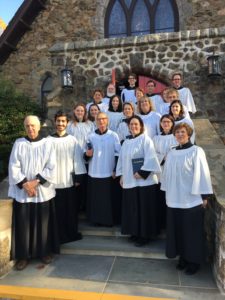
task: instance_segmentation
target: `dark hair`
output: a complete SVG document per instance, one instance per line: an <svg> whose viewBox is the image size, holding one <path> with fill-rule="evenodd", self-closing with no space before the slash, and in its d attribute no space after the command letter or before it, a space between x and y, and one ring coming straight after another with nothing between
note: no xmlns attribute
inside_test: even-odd
<svg viewBox="0 0 225 300"><path fill-rule="evenodd" d="M178 129L185 128L187 132L189 138L192 136L193 132L193 128L188 124L184 122L183 122L176 124L173 129L173 133L175 137L175 134Z"/></svg>
<svg viewBox="0 0 225 300"><path fill-rule="evenodd" d="M83 103L79 103L75 104L75 105L73 109L73 111L78 107L80 106L84 108L84 116L82 122L86 122L87 120L87 112L86 105ZM79 121L76 116L74 112L73 113L73 119L74 123L79 122Z"/></svg>
<svg viewBox="0 0 225 300"><path fill-rule="evenodd" d="M93 122L96 120L91 116L90 111L91 107L96 106L98 108L99 112L101 111L98 105L94 103L90 105L88 109L88 115L87 113L88 120L92 121Z"/></svg>
<svg viewBox="0 0 225 300"><path fill-rule="evenodd" d="M173 100L170 105L169 110L169 114L173 116L171 109L173 105L173 104L178 103L179 104L181 109L179 115L179 117L183 117L184 115L184 110L182 102L179 100Z"/></svg>
<svg viewBox="0 0 225 300"><path fill-rule="evenodd" d="M128 78L129 80L129 77L135 77L133 78L137 79L137 75L134 73L129 73Z"/></svg>
<svg viewBox="0 0 225 300"><path fill-rule="evenodd" d="M128 128L130 125L130 123L132 119L137 119L139 121L141 128L140 133L142 134L144 131L144 123L140 116L136 115L135 115L131 117L128 122Z"/></svg>
<svg viewBox="0 0 225 300"><path fill-rule="evenodd" d="M162 132L163 134L164 131L161 125L161 122L164 121L162 120L166 118L170 120L171 120L172 124L172 126L170 130L169 134L172 134L173 133L173 129L175 125L175 122L173 116L169 114L164 114L160 119L160 132Z"/></svg>
<svg viewBox="0 0 225 300"><path fill-rule="evenodd" d="M67 122L69 122L69 118L67 113L65 111L61 110L59 110L59 112L58 110L54 116L54 121L58 120L57 119L57 118L62 117L66 117Z"/></svg>
<svg viewBox="0 0 225 300"><path fill-rule="evenodd" d="M155 88L156 86L156 82L150 79L150 80L147 81L146 86L150 83L153 83Z"/></svg>
<svg viewBox="0 0 225 300"><path fill-rule="evenodd" d="M98 88L94 89L94 90L92 94L92 97L94 97L95 93L98 92L102 95L102 99L104 96L104 92L101 88Z"/></svg>
<svg viewBox="0 0 225 300"><path fill-rule="evenodd" d="M109 82L107 85L107 89L109 85L111 85L115 88L116 88L114 83L113 82Z"/></svg>
<svg viewBox="0 0 225 300"><path fill-rule="evenodd" d="M109 105L108 111L115 112L114 108L113 110L112 102L115 97L118 98L119 102L118 108L117 108L116 112L122 112L122 108L123 106L122 101L120 97L121 96L115 95L111 97L110 96Z"/></svg>

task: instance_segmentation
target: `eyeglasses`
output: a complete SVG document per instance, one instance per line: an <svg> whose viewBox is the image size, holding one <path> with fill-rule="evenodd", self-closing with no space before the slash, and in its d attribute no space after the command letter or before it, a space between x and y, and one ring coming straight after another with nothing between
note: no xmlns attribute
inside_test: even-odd
<svg viewBox="0 0 225 300"><path fill-rule="evenodd" d="M134 80L136 78L132 77L127 78L130 79L128 80L133 79Z"/></svg>
<svg viewBox="0 0 225 300"><path fill-rule="evenodd" d="M95 120L99 121L102 120L106 120L108 118L104 117L106 118L98 118Z"/></svg>

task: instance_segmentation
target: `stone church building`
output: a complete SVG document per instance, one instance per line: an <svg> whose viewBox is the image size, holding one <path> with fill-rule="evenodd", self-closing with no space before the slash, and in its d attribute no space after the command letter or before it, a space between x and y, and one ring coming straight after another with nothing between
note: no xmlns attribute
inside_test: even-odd
<svg viewBox="0 0 225 300"><path fill-rule="evenodd" d="M223 0L216 1L176 0L49 0L25 0L19 9L0 39L0 69L4 76L15 83L17 88L31 96L42 105L43 110L47 111L50 117L60 107L71 109L76 101L88 101L94 87L106 87L107 83L111 81L113 76L116 81L120 80L130 72L136 73L139 77L150 77L167 85L170 83L169 76L175 70L183 71L184 78L184 84L190 88L194 96L198 112L196 116L204 116L215 122L224 120L225 102L221 101L224 97L224 76L216 79L208 77L207 57L213 54L220 55L221 71L225 73L225 8ZM61 89L60 75L61 71L65 66L73 71L73 90L69 92Z"/></svg>
<svg viewBox="0 0 225 300"><path fill-rule="evenodd" d="M78 0L25 0L6 29L0 37L0 74L16 84L17 89L29 95L41 105L47 119L51 119L56 110L63 108L71 111L74 104L79 101L87 102L90 98L92 90L96 87L106 88L107 84L112 81L118 82L125 78L131 72L137 73L140 85L148 78L152 78L165 85L170 85L170 74L176 70L182 71L185 85L191 89L197 107L196 120L203 119L208 119L225 142L225 5L224 0ZM218 203L213 208L221 229L217 237L217 248L215 268L218 284L225 290L225 210L223 205ZM73 71L73 89L62 89L61 80L61 71L66 68ZM213 54L217 55L219 65L221 70L217 76L209 76L208 59ZM225 158L224 153L220 152L220 159ZM224 168L224 160L220 165ZM224 194L222 198L225 205Z"/></svg>

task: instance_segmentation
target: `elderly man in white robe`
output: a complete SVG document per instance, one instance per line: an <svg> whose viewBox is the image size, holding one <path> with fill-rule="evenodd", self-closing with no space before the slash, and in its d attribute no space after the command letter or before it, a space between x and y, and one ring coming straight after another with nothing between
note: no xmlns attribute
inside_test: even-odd
<svg viewBox="0 0 225 300"><path fill-rule="evenodd" d="M27 116L24 121L24 125L27 135L26 137L20 138L15 141L11 154L9 164L9 189L8 196L14 199L13 206L12 239L12 251L11 255L13 259L17 260L16 265L16 270L23 270L27 265L30 258L40 258L44 264L49 264L52 260L52 254L59 253L59 245L58 232L56 224L54 201L55 191L53 184L55 176L55 164L56 166L55 153L51 143L45 138L41 138L39 134L40 128L40 122L37 116Z"/></svg>
<svg viewBox="0 0 225 300"><path fill-rule="evenodd" d="M106 113L100 112L96 118L98 129L89 135L86 152L84 153L84 157L89 164L88 171L88 179L87 216L89 221L95 225L107 226L111 226L119 222L120 216L120 199L119 184L115 177L115 168L120 149L120 144L118 135L114 132L108 129L108 117Z"/></svg>

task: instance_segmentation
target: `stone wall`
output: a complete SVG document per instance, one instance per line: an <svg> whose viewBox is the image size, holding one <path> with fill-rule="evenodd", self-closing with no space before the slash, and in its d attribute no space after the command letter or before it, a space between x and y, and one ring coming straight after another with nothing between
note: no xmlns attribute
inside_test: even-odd
<svg viewBox="0 0 225 300"><path fill-rule="evenodd" d="M12 267L12 263L10 263L10 259L11 241L11 232L12 212L12 200L6 200L0 199L0 277L8 273Z"/></svg>
<svg viewBox="0 0 225 300"><path fill-rule="evenodd" d="M186 29L206 28L215 27L220 27L225 25L224 23L225 17L225 8L224 1L222 0L209 0L205 1L193 0L187 0L188 3L191 10L191 14L189 11L189 15L185 14L186 24Z"/></svg>
<svg viewBox="0 0 225 300"><path fill-rule="evenodd" d="M184 82L192 91L198 110L196 117L206 117L212 120L225 120L225 102L221 101L224 97L224 77L214 80L208 77L207 57L215 50L221 57L222 70L225 71L225 58L224 54L225 44L225 27L220 28L188 31L184 31L177 33L167 33L155 34L137 37L110 39L104 39L91 42L81 42L59 43L54 44L50 49L52 65L50 71L54 74L58 74L66 58L68 66L74 71L74 91L70 94L65 94L61 91L58 95L57 103L61 102L64 107L72 107L72 103L78 101L85 101L88 99L92 89L96 86L105 87L111 77L112 69L116 69L116 78L118 80L130 71L140 75L152 76L168 84L170 83L169 76L174 70L181 70L184 74ZM55 77L55 87L57 87L57 77ZM52 108L54 102L50 102Z"/></svg>
<svg viewBox="0 0 225 300"><path fill-rule="evenodd" d="M212 183L214 192L214 196L210 199L208 207L206 210L205 226L207 235L208 257L213 266L214 276L218 286L224 294L225 290L225 196L225 187L224 183L225 171L225 147L212 125L207 119L195 119L194 123L196 131L196 142L205 150L211 174Z"/></svg>
<svg viewBox="0 0 225 300"><path fill-rule="evenodd" d="M16 83L18 89L30 95L36 100L40 101L41 87L42 83L46 76L46 73L51 72L55 82L55 89L59 84L59 70L63 65L65 61L54 57L53 63L49 50L54 44L59 42L84 41L95 41L104 37L104 18L109 0L49 0L44 11L41 12L32 24L32 30L27 32L23 38L19 42L17 51L12 53L7 61L1 68L4 75L9 79ZM157 76L158 70L164 68L166 63L169 71L175 68L184 69L185 73L185 84L193 88L195 94L195 87L200 84L203 91L207 85L209 94L207 100L201 92L196 95L199 99L197 101L200 106L205 106L205 100L209 109L208 114L214 116L214 111L210 107L215 105L222 96L221 84L217 82L212 84L207 81L206 76L206 66L205 61L206 55L211 54L214 48L219 52L224 52L224 43L220 37L212 41L209 34L207 39L202 43L202 38L196 34L192 37L192 32L180 32L180 36L190 35L190 40L186 39L186 44L182 43L178 43L179 39L173 38L173 34L166 41L166 46L161 35L154 35L153 39L146 37L153 50L145 54L142 52L147 52L148 42L142 47L136 47L130 50L126 47L127 52L119 51L119 47L123 48L129 44L133 48L137 39L131 38L120 39L117 45L117 50L113 49L112 60L115 56L120 56L119 63L125 64L125 69L133 69L129 64L129 56L133 55L132 61L142 60L142 55L148 55L145 60L147 64L154 63L153 75ZM180 18L180 29L183 30L217 27L225 25L223 0L213 1L177 0L177 4ZM83 80L84 75L79 73L78 65L82 71L86 61L90 61L87 56L89 52L90 47L87 43L86 53L82 52L84 57L79 57L75 56L71 63L74 63L74 59L78 59L79 65L76 61L77 76ZM86 88L82 84L78 84L81 90L73 94L73 101L78 97L86 100L89 94L90 86ZM99 84L103 84L110 78L110 62L106 66L106 70L101 71L101 77L106 74L106 78ZM93 83L88 80L96 76L95 70L90 70L84 79L89 86ZM106 40L102 42L108 49L111 43ZM96 66L95 59L99 61L99 57L92 60L91 60L91 66ZM198 79L204 76L204 82ZM149 69L144 73L148 73L153 69ZM98 55L102 56L102 49ZM209 92L216 90L216 94ZM77 52L81 50L77 46ZM111 54L103 53L107 56ZM101 65L104 59L102 58Z"/></svg>
<svg viewBox="0 0 225 300"><path fill-rule="evenodd" d="M109 0L48 0L46 10L42 11L32 24L32 30L27 32L18 45L18 50L12 53L1 69L5 77L14 82L18 89L30 95L37 101L40 97L41 85L47 74L53 77L53 91L48 97L49 118L51 119L54 112L61 107L71 109L74 102L88 100L93 87L98 86L104 87L111 78L112 69L116 69L117 81L131 70L139 75L152 76L159 80L169 84L169 74L173 71L178 69L184 72L184 84L192 90L198 109L197 117L205 116L214 122L220 132L220 122L225 122L225 103L224 99L225 75L225 17L224 0L209 0L205 1L191 0L177 0L180 18L180 33L164 33L135 37L112 39L104 39L104 17ZM208 237L215 245L214 269L218 284L225 290L225 235L224 231L225 225L224 197L225 191L221 190L224 185L224 163L225 155L221 145L215 152L215 146L213 142L212 149L206 149L212 173L213 183L216 190L216 201L212 201L209 211ZM207 57L212 54L214 50L221 55L221 60L223 76L219 79L213 80L207 77ZM72 92L64 91L60 88L59 71L64 67L65 61L74 72L74 88ZM208 137L208 126L202 124L195 127L200 129L200 135L205 128L205 136Z"/></svg>
<svg viewBox="0 0 225 300"><path fill-rule="evenodd" d="M40 93L41 85L47 71L51 69L51 58L48 50L55 42L77 40L85 41L99 38L99 34L96 29L95 23L96 11L97 7L96 0L49 0L46 5L46 9L41 12L32 24L32 30L27 32L20 41L17 46L18 50L12 53L9 58L2 67L3 74L17 85L18 89L30 95L36 100L40 97Z"/></svg>

